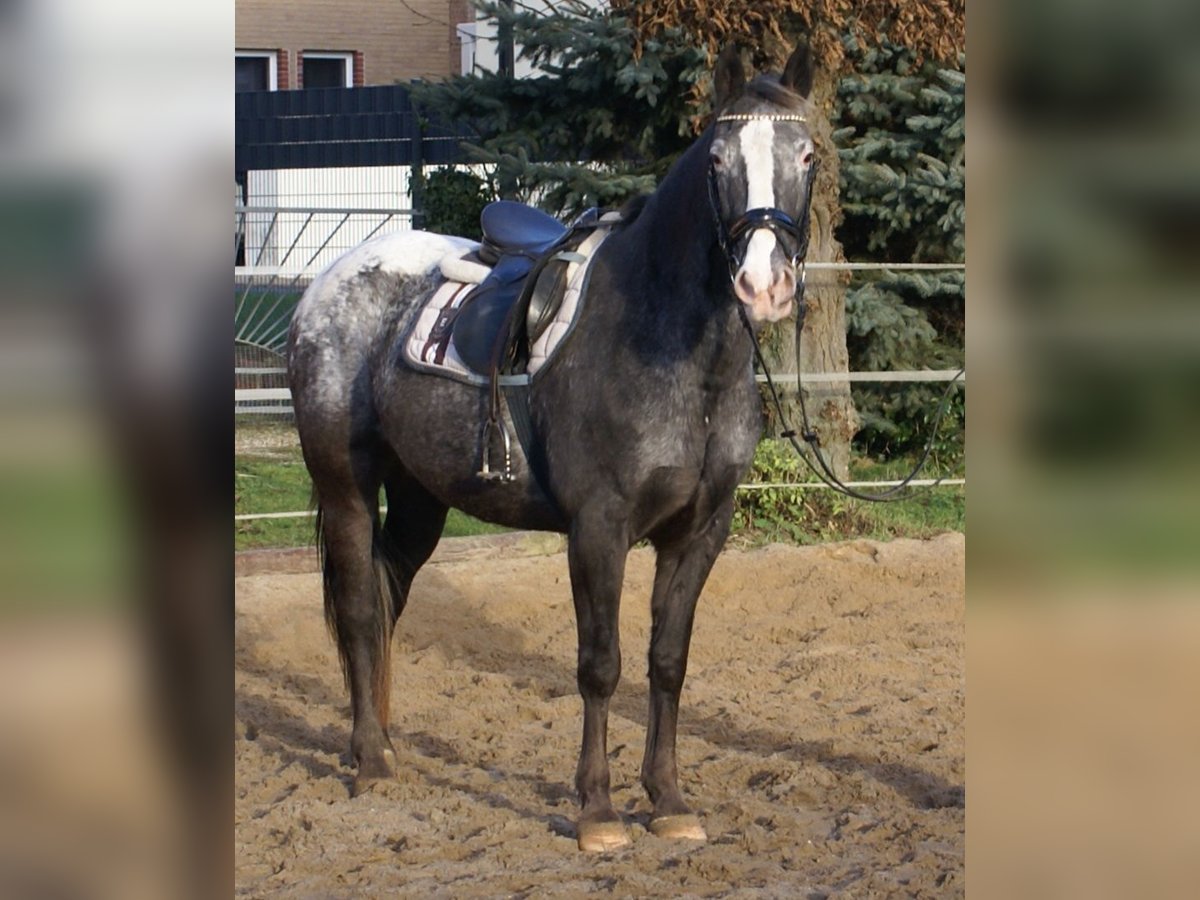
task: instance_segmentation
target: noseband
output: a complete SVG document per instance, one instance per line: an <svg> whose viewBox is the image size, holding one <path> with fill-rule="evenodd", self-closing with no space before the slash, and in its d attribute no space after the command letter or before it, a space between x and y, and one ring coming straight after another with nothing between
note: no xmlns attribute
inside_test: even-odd
<svg viewBox="0 0 1200 900"><path fill-rule="evenodd" d="M767 228L773 232L784 248L790 245L782 239L788 238L797 251L791 255L791 265L797 273L796 292L798 299L803 300L805 268L804 263L807 252L811 203L811 190L817 165L815 154L805 178L805 205L799 223L778 207L760 207L749 210L728 226L721 217L717 170L713 162L709 162L708 179L709 199L717 230L719 245L727 262L732 282L743 262L744 252L739 253L738 248L742 241L758 229ZM718 117L714 122L782 121L807 122L806 117L796 114L727 114Z"/></svg>

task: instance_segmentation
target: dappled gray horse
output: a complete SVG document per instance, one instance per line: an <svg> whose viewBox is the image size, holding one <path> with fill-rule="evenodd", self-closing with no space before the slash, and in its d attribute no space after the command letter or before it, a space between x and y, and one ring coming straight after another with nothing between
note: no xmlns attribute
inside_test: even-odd
<svg viewBox="0 0 1200 900"><path fill-rule="evenodd" d="M450 252L476 246L463 239L410 231L382 236L351 250L315 279L297 308L289 338L289 372L299 432L318 507L327 618L336 640L352 700L355 792L395 773L396 756L388 735L391 637L416 572L434 551L451 505L492 523L565 533L578 636L578 686L584 702L583 736L576 780L581 806L577 839L582 850L611 850L630 841L612 802L606 748L608 705L621 673L618 614L627 551L644 539L657 549L649 656L650 709L641 780L653 804L651 831L665 838L705 839L705 832L678 789L675 747L677 716L697 598L729 531L735 488L750 466L762 424L749 329L786 317L797 300L797 267L805 251L814 146L805 120L811 73L807 48L799 48L780 77L762 76L747 84L736 54L722 54L715 73L715 120L674 165L653 194L628 204L595 255L575 320L561 345L528 383L529 452L514 441L506 479L480 478L481 426L495 400L488 386L440 376L411 366L401 349L423 303L443 282L437 263ZM381 523L378 497L381 485L389 508ZM510 407L501 403L503 426L511 425Z"/></svg>

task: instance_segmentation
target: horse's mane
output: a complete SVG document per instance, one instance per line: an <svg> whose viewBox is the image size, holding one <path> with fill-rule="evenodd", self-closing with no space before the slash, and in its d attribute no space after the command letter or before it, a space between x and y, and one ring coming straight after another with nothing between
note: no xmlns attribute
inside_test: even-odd
<svg viewBox="0 0 1200 900"><path fill-rule="evenodd" d="M645 193L634 197L627 201L620 209L621 225L625 226L630 224L637 219L644 209L652 195L651 193Z"/></svg>

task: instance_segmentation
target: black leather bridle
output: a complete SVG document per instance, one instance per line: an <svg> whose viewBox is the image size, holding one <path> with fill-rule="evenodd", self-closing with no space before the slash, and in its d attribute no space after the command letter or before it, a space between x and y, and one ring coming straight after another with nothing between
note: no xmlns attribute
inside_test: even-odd
<svg viewBox="0 0 1200 900"><path fill-rule="evenodd" d="M815 155L806 175L804 208L799 223L776 207L750 209L728 227L721 218L716 166L710 159L708 184L710 205L716 222L719 244L726 259L732 283L743 261L744 251L737 252L741 240L762 227L772 230L785 248L789 245L782 238L789 238L796 250L790 259L796 278L797 321L795 335L797 384L803 429L799 435L811 448L816 464L810 459L797 439L797 431L789 424L754 329L749 320L743 305L739 304L742 320L750 339L759 368L763 373L782 428L781 436L790 442L798 454L820 480L830 487L848 496L867 501L892 501L901 499L901 493L923 468L929 456L941 421L948 407L951 389L963 373L962 369L947 386L938 407L930 437L917 463L909 474L896 485L877 494L861 492L844 484L821 453L820 440L809 421L800 375L802 371L800 342L804 320L805 258L807 253L813 179L818 165ZM767 120L805 122L804 116L790 114L729 114L717 117L716 122Z"/></svg>
<svg viewBox="0 0 1200 900"><path fill-rule="evenodd" d="M742 265L749 236L758 229L767 228L775 234L782 247L795 249L789 260L796 274L796 299L803 302L805 269L804 264L807 252L813 181L817 167L815 154L806 174L804 207L799 222L777 207L760 207L748 210L728 227L721 215L717 168L713 161L709 161L708 176L709 199L716 226L719 245L726 260L732 282ZM806 122L806 118L798 114L727 114L718 117L715 122L781 121Z"/></svg>

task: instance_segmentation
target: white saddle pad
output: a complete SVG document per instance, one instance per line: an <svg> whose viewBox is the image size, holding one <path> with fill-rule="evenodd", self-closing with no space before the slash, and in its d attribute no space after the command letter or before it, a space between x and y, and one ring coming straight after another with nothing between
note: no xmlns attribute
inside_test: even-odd
<svg viewBox="0 0 1200 900"><path fill-rule="evenodd" d="M487 384L489 378L467 369L450 340L439 363L436 357L438 349L429 342L433 329L443 311L457 308L476 285L474 278L479 275L478 269L487 270L477 263L465 263L476 270L455 267L455 260L447 259L442 262L442 273L453 272L460 278L467 276L472 280L447 280L434 292L421 309L405 343L405 357L414 367L475 384ZM533 344L526 374L501 376L501 384L523 384L543 368L571 329L579 309L595 252L610 232L609 227L595 228L574 252L581 259L568 262L566 274L566 292L553 320Z"/></svg>

